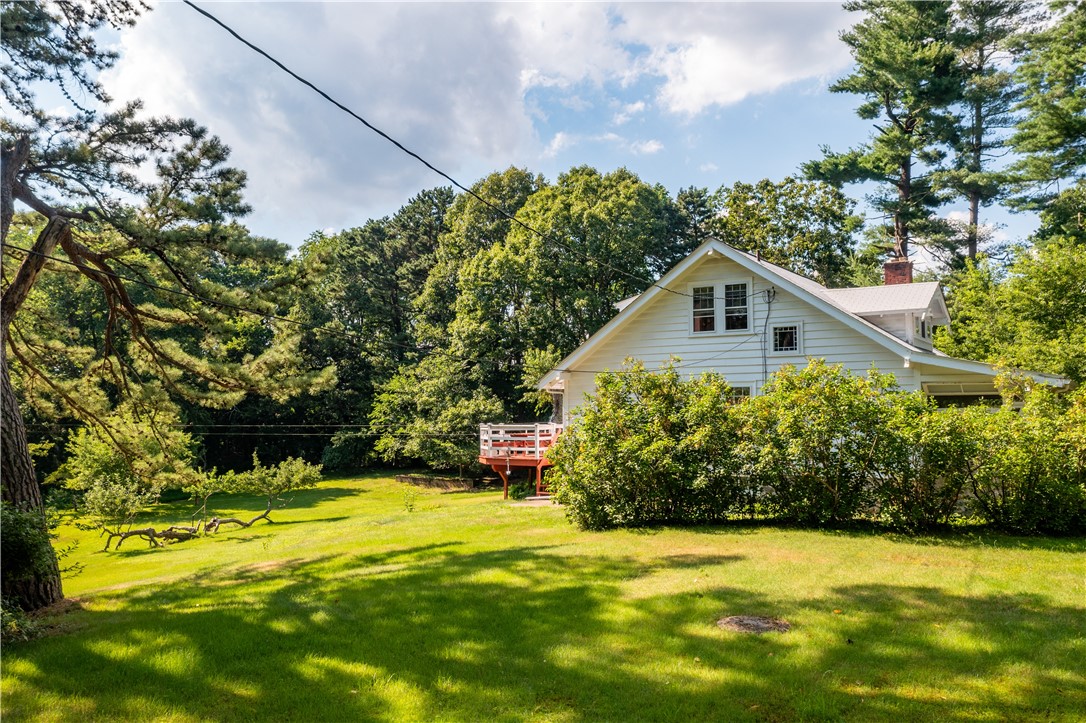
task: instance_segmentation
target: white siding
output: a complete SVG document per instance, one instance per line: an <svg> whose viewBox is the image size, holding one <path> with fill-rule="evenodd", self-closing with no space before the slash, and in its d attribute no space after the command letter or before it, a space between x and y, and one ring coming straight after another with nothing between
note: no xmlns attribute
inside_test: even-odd
<svg viewBox="0 0 1086 723"><path fill-rule="evenodd" d="M887 314L863 315L864 319L903 340L909 341L906 314Z"/></svg>
<svg viewBox="0 0 1086 723"><path fill-rule="evenodd" d="M785 292L771 282L757 277L733 262L717 257L708 257L668 286L686 291L689 283L716 284L718 296L723 296L723 283L753 282L753 332L691 335L690 330L691 299L687 296L661 292L591 352L562 374L566 387L566 413L583 403L584 395L594 391L594 376L598 371L619 369L627 356L642 360L648 369L656 369L673 356L681 358L681 371L690 377L709 370L723 374L733 386L749 386L755 394L764 382L762 334L766 321L767 305L761 292L776 287L776 295L771 304L765 362L769 374L785 364L805 366L808 357L824 358L831 363L840 363L853 372L862 373L874 366L885 372L894 373L901 387L911 390L920 388L920 375L916 370L904 368L902 357L831 318L805 301ZM771 326L789 322L802 322L801 354L772 354Z"/></svg>

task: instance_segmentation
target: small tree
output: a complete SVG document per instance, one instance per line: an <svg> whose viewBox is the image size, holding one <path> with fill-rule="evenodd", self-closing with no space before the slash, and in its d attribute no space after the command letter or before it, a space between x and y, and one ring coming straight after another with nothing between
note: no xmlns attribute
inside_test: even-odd
<svg viewBox="0 0 1086 723"><path fill-rule="evenodd" d="M436 354L398 372L380 391L370 418L372 425L382 432L375 449L388 463L417 460L440 469L462 469L475 463L478 456L478 424L502 418L505 407L482 383L479 365L470 365L445 354Z"/></svg>
<svg viewBox="0 0 1086 723"><path fill-rule="evenodd" d="M222 491L239 494L250 494L265 497L266 507L264 511L247 521L236 518L214 518L206 524L205 531L211 533L217 530L224 524L234 524L246 528L263 519L270 523L274 522L270 516L272 509L285 507L291 500L284 497L298 491L314 487L321 479L321 465L310 464L299 458L289 457L278 465L269 467L263 465L254 452L253 461L253 469L247 472L225 476L220 478L226 488Z"/></svg>
<svg viewBox="0 0 1086 723"><path fill-rule="evenodd" d="M150 528L135 529L133 525L138 515L156 502L164 489L188 486L203 475L192 469L192 441L190 436L167 421L157 420L156 425L132 415L132 406L123 405L100 427L79 429L72 434L67 445L68 460L49 478L82 493L80 510L85 526L102 531L107 536L105 550L117 539L117 546L130 537L141 537L156 545L160 539L188 539L196 534L196 528L174 527L161 531Z"/></svg>

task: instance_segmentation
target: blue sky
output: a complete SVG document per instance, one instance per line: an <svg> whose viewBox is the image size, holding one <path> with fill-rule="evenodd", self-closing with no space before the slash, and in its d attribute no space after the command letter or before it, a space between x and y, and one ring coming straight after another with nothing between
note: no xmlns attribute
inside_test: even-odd
<svg viewBox="0 0 1086 723"><path fill-rule="evenodd" d="M865 140L872 127L854 116L855 99L827 91L833 80L847 72L851 61L837 34L856 19L833 3L505 3L205 3L210 11L338 99L465 184L514 164L552 179L572 166L588 164L605 171L624 166L673 192L690 185L714 188L739 180L780 179L819 154L823 143L842 150ZM393 212L419 190L442 184L442 180L304 88L182 3L163 3L115 39L122 59L102 80L117 101L142 98L150 112L192 116L234 148L233 163L249 172L250 229L296 246L313 230L347 228ZM987 219L1007 225L1000 236L1020 237L1034 228L1034 218L991 212Z"/></svg>

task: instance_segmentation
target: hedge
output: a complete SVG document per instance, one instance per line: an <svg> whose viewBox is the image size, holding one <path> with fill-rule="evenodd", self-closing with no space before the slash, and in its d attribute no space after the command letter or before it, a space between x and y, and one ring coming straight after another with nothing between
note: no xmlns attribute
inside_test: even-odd
<svg viewBox="0 0 1086 723"><path fill-rule="evenodd" d="M875 520L903 530L918 531L969 518L1015 533L1080 534L1086 531L1086 392L1060 396L1047 387L1007 383L1004 406L939 409L925 394L898 390L892 376L873 371L861 376L814 359L804 368L784 367L773 376L757 398L735 398L723 376L710 373L684 380L673 363L655 372L634 361L597 377L597 393L588 397L551 452L550 488L573 521L584 528L718 522L747 516L810 525L839 524L855 520Z"/></svg>

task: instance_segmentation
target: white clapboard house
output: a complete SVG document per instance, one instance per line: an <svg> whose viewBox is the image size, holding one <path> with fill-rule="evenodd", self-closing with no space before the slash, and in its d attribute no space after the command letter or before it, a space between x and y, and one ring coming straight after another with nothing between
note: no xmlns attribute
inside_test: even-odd
<svg viewBox="0 0 1086 723"><path fill-rule="evenodd" d="M964 403L998 395L993 382L999 371L989 364L950 357L932 348L932 328L951 323L943 294L938 282L912 283L912 261L891 261L886 265L884 286L833 289L715 240L708 240L645 292L617 304L618 314L539 381L538 387L551 393L555 412L549 425L482 425L480 461L509 471L510 444L523 446L524 466L535 466L538 480L546 464L545 451L586 395L594 391L594 375L602 370L616 370L630 357L643 361L650 371L677 357L677 368L690 377L709 370L723 375L737 394L756 395L772 373L784 365L805 366L809 358L821 358L859 374L874 367L893 374L902 390L921 390L945 403ZM1069 380L1051 375L1027 372L1035 381L1065 388ZM519 443L526 435L534 440L530 446Z"/></svg>

